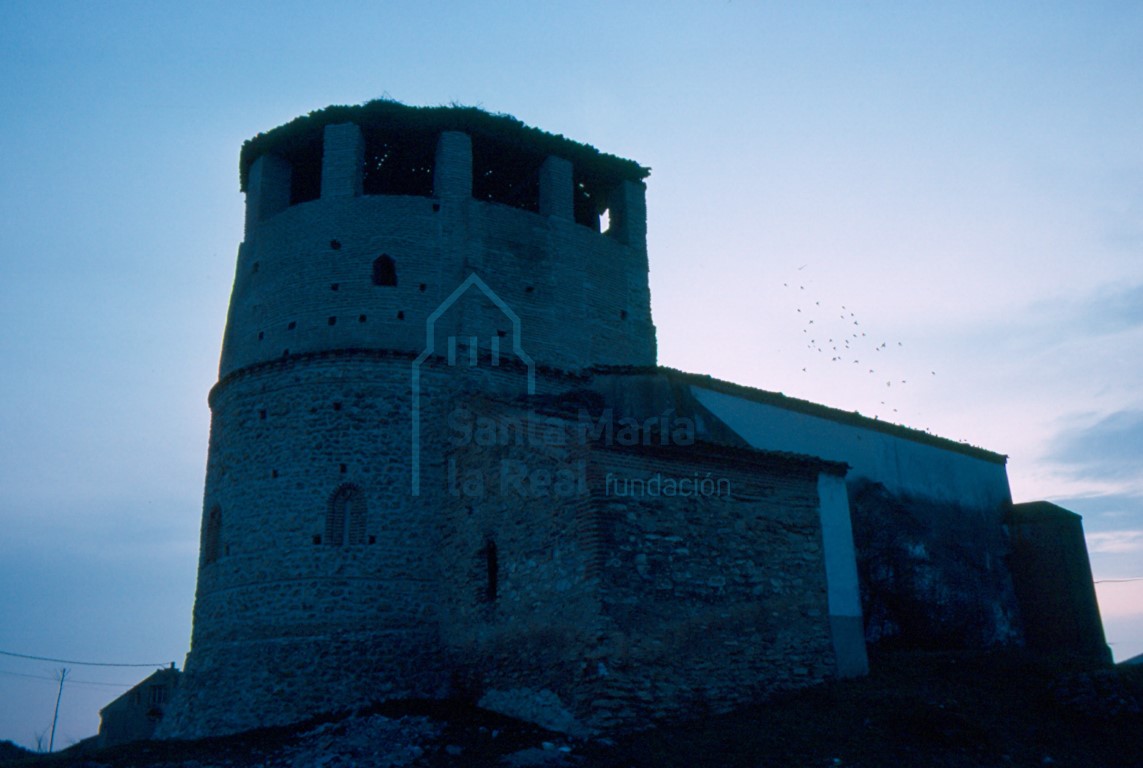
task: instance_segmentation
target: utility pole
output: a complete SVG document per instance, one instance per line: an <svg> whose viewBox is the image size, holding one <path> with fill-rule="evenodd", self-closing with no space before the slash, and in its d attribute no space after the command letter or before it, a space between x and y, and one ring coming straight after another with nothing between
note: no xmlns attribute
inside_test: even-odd
<svg viewBox="0 0 1143 768"><path fill-rule="evenodd" d="M68 673L68 668L61 668L59 674L59 687L53 720L49 745L49 754L54 750L54 739L60 704L64 682Z"/></svg>

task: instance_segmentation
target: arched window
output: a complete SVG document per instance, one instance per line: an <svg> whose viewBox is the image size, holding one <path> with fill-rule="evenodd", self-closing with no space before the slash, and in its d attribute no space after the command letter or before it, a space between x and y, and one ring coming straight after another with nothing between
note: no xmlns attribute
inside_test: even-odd
<svg viewBox="0 0 1143 768"><path fill-rule="evenodd" d="M397 274L394 260L386 254L381 254L378 258L374 260L372 267L372 283L376 286L397 287Z"/></svg>
<svg viewBox="0 0 1143 768"><path fill-rule="evenodd" d="M366 543L366 514L367 510L364 495L355 485L347 484L341 486L335 491L330 500L326 521L325 543L334 546L362 544Z"/></svg>
<svg viewBox="0 0 1143 768"><path fill-rule="evenodd" d="M218 560L221 548L222 514L220 506L216 504L211 509L207 517L203 538L202 548L204 565L213 563Z"/></svg>

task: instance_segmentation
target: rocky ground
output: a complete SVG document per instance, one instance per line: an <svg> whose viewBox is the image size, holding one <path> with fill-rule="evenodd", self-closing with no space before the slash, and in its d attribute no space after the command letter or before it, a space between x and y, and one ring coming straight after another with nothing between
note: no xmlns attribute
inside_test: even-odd
<svg viewBox="0 0 1143 768"><path fill-rule="evenodd" d="M78 746L54 755L21 754L0 744L0 766L109 768L284 768L498 766L597 766L604 768L636 766L943 766L961 768L992 766L1143 767L1143 666L1091 670L1060 659L1032 659L1014 654L890 653L874 657L872 675L860 680L840 681L780 697L760 705L725 715L710 715L613 738L575 739L472 707L440 702L391 702L358 712L319 718L297 726L254 731L232 737L185 742L144 742L97 751Z"/></svg>

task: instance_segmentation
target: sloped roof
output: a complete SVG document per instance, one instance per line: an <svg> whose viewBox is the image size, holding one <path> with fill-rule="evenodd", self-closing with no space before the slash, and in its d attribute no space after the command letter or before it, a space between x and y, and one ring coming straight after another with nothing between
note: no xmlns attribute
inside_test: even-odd
<svg viewBox="0 0 1143 768"><path fill-rule="evenodd" d="M634 367L614 366L593 368L595 373L618 375L642 375L663 374L677 381L776 407L878 432L974 457L997 464L1006 464L1008 456L965 443L947 439L927 432L865 416L857 412L845 411L787 395L725 381L707 375L690 373L662 366L646 366Z"/></svg>
<svg viewBox="0 0 1143 768"><path fill-rule="evenodd" d="M100 709L101 718L106 713L127 703L132 695L137 691L141 691L147 686L154 684L160 684L175 683L181 674L180 670L172 667L158 669L153 673Z"/></svg>
<svg viewBox="0 0 1143 768"><path fill-rule="evenodd" d="M1063 519L1081 519L1081 515L1047 501L1033 501L1014 504L1009 513L1009 520L1013 522L1024 523Z"/></svg>

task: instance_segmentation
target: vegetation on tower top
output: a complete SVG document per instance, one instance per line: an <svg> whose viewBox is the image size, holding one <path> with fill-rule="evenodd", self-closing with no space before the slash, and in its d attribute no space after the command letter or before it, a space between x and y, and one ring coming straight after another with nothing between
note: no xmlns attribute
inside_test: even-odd
<svg viewBox="0 0 1143 768"><path fill-rule="evenodd" d="M490 113L477 107L459 106L413 107L382 98L355 106L330 106L299 117L270 131L258 134L244 143L240 157L240 183L242 191L246 191L249 169L257 157L272 153L288 158L320 143L325 125L353 122L358 125L367 138L382 135L387 142L435 143L437 135L446 131L462 131L479 140L496 144L506 157L513 153L533 157L559 156L571 162L576 170L577 178L595 188L614 186L623 180L640 181L649 174L650 169L630 160L601 152L594 147L534 128L509 115Z"/></svg>

